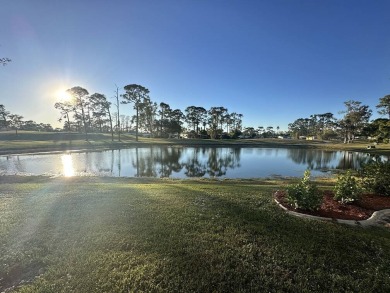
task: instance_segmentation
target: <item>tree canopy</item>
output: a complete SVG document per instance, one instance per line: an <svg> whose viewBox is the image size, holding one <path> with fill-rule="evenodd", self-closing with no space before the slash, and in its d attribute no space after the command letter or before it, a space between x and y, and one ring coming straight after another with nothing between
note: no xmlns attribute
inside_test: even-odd
<svg viewBox="0 0 390 293"><path fill-rule="evenodd" d="M378 113L385 116L387 116L390 120L390 95L387 95L382 98L379 99L379 103L376 107L378 110L379 108Z"/></svg>
<svg viewBox="0 0 390 293"><path fill-rule="evenodd" d="M125 92L126 93L121 96L125 100L121 102L124 104L132 103L134 106L135 111L136 109L136 124L135 128L136 134L136 141L138 141L139 119L140 115L140 111L144 110L148 111L147 106L150 106L149 90L146 88L140 85L136 84L129 84L124 87Z"/></svg>

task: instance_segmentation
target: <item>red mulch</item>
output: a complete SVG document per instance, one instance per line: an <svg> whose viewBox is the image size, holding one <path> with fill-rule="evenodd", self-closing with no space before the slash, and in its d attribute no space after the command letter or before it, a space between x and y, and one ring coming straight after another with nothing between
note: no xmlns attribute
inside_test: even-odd
<svg viewBox="0 0 390 293"><path fill-rule="evenodd" d="M292 211L317 216L337 219L356 220L364 220L369 218L375 210L390 209L390 197L386 197L372 194L365 194L356 202L344 204L333 199L333 192L329 191L324 192L323 202L319 210L315 211L307 211L294 208L287 203L285 191L277 191L274 195L281 205Z"/></svg>

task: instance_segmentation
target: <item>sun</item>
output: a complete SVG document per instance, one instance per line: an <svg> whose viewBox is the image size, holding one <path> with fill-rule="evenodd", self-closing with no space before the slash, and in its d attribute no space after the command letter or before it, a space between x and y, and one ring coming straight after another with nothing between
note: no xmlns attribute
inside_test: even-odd
<svg viewBox="0 0 390 293"><path fill-rule="evenodd" d="M56 92L56 97L59 101L64 102L69 102L71 99L71 95L65 90L61 89Z"/></svg>

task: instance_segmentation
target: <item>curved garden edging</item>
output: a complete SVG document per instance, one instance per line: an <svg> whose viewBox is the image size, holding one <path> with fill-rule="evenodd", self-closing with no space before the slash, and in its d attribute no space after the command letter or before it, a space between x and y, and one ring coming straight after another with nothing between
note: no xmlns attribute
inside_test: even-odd
<svg viewBox="0 0 390 293"><path fill-rule="evenodd" d="M365 220L348 220L331 218L315 216L292 211L283 206L277 199L273 199L278 205L280 207L289 214L293 215L297 217L316 220L336 222L337 223L350 225L355 226L367 227L372 226L382 226L390 228L390 209L386 209L374 212L371 217Z"/></svg>

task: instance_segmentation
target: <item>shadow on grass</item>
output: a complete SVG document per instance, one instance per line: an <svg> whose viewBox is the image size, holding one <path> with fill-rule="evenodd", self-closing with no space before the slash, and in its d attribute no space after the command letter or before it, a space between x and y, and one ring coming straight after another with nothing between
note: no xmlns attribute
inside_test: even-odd
<svg viewBox="0 0 390 293"><path fill-rule="evenodd" d="M30 221L35 221L35 233L29 234L31 238L8 256L7 263L15 265L21 263L20 272L15 284L30 271L37 274L28 263L43 265L44 274L29 285L23 286L24 292L44 291L49 292L126 292L130 291L181 292L335 292L357 291L364 292L387 292L390 287L387 269L390 265L390 236L379 229L364 230L329 223L315 222L294 218L281 211L272 201L272 193L277 187L277 183L257 184L245 180L234 183L222 181L136 180L93 178L88 179L80 178L69 180L61 178L36 183L38 187L28 188L29 182L6 186L18 190L33 190L28 194L20 192L20 200L14 199L13 212L6 215L4 221L17 215L20 225L11 230L18 235ZM1 251L6 247L13 247L5 243ZM8 274L12 275L12 269L8 269Z"/></svg>
<svg viewBox="0 0 390 293"><path fill-rule="evenodd" d="M159 254L161 258L170 260L170 268L185 281L185 289L189 291L206 292L219 291L223 292L244 291L311 291L324 292L330 288L335 292L361 287L375 291L390 286L389 282L382 283L371 277L371 270L375 268L386 281L386 267L390 263L382 258L389 253L388 246L384 255L382 242L369 240L371 232L330 224L313 222L292 218L279 210L272 202L270 192L257 194L253 190L247 195L234 195L219 188L212 191L195 191L185 186L174 186L182 196L175 196L175 200L183 201L182 207L186 207L187 217L174 219L176 224L172 224L172 215L181 214L176 205L171 205L162 212L154 211L159 220L155 222L155 233L150 234L148 250ZM173 289L184 285L182 281L178 283L165 280L164 288Z"/></svg>

